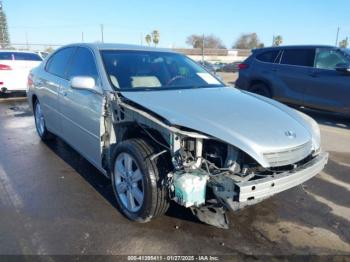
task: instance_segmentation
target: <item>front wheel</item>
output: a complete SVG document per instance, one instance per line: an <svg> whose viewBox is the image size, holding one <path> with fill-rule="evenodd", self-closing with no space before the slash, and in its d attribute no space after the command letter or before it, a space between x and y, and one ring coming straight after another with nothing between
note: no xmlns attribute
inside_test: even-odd
<svg viewBox="0 0 350 262"><path fill-rule="evenodd" d="M167 210L169 206L168 192L163 180L166 176L166 170L159 168L161 165L159 164L160 158L152 159L152 156L157 153L156 149L142 139L131 139L121 143L116 147L113 158L114 162L112 178L112 184L117 201L121 211L126 217L133 221L142 222L148 222L152 218L163 215Z"/></svg>

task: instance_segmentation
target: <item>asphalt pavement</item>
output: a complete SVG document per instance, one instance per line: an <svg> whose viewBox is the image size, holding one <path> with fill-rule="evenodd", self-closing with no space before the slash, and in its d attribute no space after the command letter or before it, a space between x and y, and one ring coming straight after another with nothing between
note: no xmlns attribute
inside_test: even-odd
<svg viewBox="0 0 350 262"><path fill-rule="evenodd" d="M117 254L135 255L176 254L234 255L239 256L252 255L256 257L263 255L331 255L350 254L350 118L337 115L304 110L320 123L324 149L330 152L330 160L324 171L316 177L302 185L279 194L259 204L230 215L230 230L224 230L200 223L187 209L173 205L165 216L145 224L139 224L128 221L117 209L110 182L82 157L60 139L47 143L42 143L36 134L33 117L25 100L16 99L0 99L0 254L40 254L44 255Z"/></svg>

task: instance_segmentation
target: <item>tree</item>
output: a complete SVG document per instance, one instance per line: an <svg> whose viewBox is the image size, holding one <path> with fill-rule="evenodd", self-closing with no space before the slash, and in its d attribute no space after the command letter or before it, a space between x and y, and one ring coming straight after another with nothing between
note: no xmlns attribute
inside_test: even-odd
<svg viewBox="0 0 350 262"><path fill-rule="evenodd" d="M339 42L339 47L342 48L347 48L349 45L348 36L347 38L342 40L342 41Z"/></svg>
<svg viewBox="0 0 350 262"><path fill-rule="evenodd" d="M160 40L160 36L159 31L155 30L154 30L150 33L152 34L147 34L145 38L145 39L149 47L151 43L152 41L156 47L158 45Z"/></svg>
<svg viewBox="0 0 350 262"><path fill-rule="evenodd" d="M250 49L259 48L263 46L264 46L264 44L260 42L260 41L256 33L249 33L247 34L243 34L238 38L233 46L233 48L240 49Z"/></svg>
<svg viewBox="0 0 350 262"><path fill-rule="evenodd" d="M8 30L7 20L5 12L3 10L2 1L0 1L0 44L1 48L8 48L10 45L10 40Z"/></svg>
<svg viewBox="0 0 350 262"><path fill-rule="evenodd" d="M45 50L44 51L46 52L51 53L55 50L50 46L49 47L45 48Z"/></svg>
<svg viewBox="0 0 350 262"><path fill-rule="evenodd" d="M276 35L278 36L274 36L273 41L273 46L280 46L283 42L283 37L280 35Z"/></svg>
<svg viewBox="0 0 350 262"><path fill-rule="evenodd" d="M224 49L226 48L222 42L222 40L214 35L206 35L208 36L202 35L198 35L195 34L188 36L186 40L186 43L194 48L203 48L203 42L204 44L204 48L207 48L212 49L210 48L217 49Z"/></svg>
<svg viewBox="0 0 350 262"><path fill-rule="evenodd" d="M145 39L147 43L149 47L152 41L152 36L149 34L147 34L145 38Z"/></svg>
<svg viewBox="0 0 350 262"><path fill-rule="evenodd" d="M160 40L160 35L158 31L156 30L155 29L152 33L152 39L155 46L157 46Z"/></svg>

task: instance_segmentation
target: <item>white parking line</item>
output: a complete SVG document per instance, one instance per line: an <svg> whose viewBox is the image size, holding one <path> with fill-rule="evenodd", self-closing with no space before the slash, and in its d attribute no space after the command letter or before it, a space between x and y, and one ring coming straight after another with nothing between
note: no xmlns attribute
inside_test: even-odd
<svg viewBox="0 0 350 262"><path fill-rule="evenodd" d="M336 162L339 164L346 167L350 167L350 164L342 162Z"/></svg>
<svg viewBox="0 0 350 262"><path fill-rule="evenodd" d="M332 210L331 213L333 213L333 214L343 218L348 221L350 221L350 217L349 216L350 212L350 208L338 205L331 201L321 196L315 194L309 191L304 189L304 191L312 197L317 201L322 203L326 205Z"/></svg>
<svg viewBox="0 0 350 262"><path fill-rule="evenodd" d="M0 165L0 186L4 189L9 201L15 208L16 212L19 212L20 210L23 206L23 202L21 198L17 192L15 191L9 178L7 174L3 168L1 164Z"/></svg>
<svg viewBox="0 0 350 262"><path fill-rule="evenodd" d="M23 201L20 195L16 191L13 186L6 172L0 163L0 187L2 196L6 195L8 199L7 200L1 199L6 204L11 204L14 208L17 213L20 213L22 208L24 207ZM35 250L27 249L27 245L23 239L19 239L20 245L22 246L22 250L26 250L26 252L30 252L30 255L34 254L39 255L47 255L46 249L44 246L44 242L39 232L35 231L33 233L33 226L29 218L23 217L21 216L22 221L22 225L26 231L29 231L26 235L30 236L31 243ZM51 257L45 258L49 261L53 261Z"/></svg>
<svg viewBox="0 0 350 262"><path fill-rule="evenodd" d="M339 180L330 175L326 174L325 172L321 172L318 176L318 178L320 178L326 181L339 186L344 188L349 191L350 191L350 184L347 183ZM349 215L350 217L350 214Z"/></svg>

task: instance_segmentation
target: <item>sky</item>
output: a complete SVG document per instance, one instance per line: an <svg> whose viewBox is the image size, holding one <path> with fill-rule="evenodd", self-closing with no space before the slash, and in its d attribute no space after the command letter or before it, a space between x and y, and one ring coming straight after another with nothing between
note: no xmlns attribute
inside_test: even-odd
<svg viewBox="0 0 350 262"><path fill-rule="evenodd" d="M104 42L140 44L146 34L157 28L160 33L160 47L189 47L185 44L187 36L194 34L213 34L219 37L229 49L242 33L256 32L261 41L266 45L271 45L273 35L282 35L286 45L299 44L335 44L337 28L340 27L339 40L350 37L350 0L319 0L315 1L299 0L246 0L242 1L228 0L102 0L98 1L82 0L32 0L3 0L3 6L7 16L11 42L18 43L42 44L65 44L82 41L82 33L86 42L93 42L101 40L100 24L104 24Z"/></svg>

